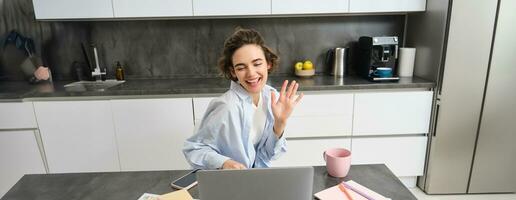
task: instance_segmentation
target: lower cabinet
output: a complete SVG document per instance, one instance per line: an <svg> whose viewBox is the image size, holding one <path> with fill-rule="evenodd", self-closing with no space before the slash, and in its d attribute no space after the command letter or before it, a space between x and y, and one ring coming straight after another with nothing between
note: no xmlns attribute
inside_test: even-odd
<svg viewBox="0 0 516 200"><path fill-rule="evenodd" d="M397 176L419 176L423 175L427 141L427 136L407 136L405 137L399 137L357 138L353 138L352 143L352 164L378 164L383 163Z"/></svg>
<svg viewBox="0 0 516 200"><path fill-rule="evenodd" d="M37 144L34 130L18 130L14 131L0 131L0 198L25 174L42 174L46 173L41 155Z"/></svg>
<svg viewBox="0 0 516 200"><path fill-rule="evenodd" d="M287 152L276 160L272 161L272 166L276 167L297 166L306 166L325 165L325 162L323 158L323 152L328 149L337 147L342 148L351 149L351 139L347 138L316 139L287 139Z"/></svg>
<svg viewBox="0 0 516 200"><path fill-rule="evenodd" d="M192 98L179 98L175 99L142 99L120 100L111 100L116 135L120 159L121 171L166 170L186 169L190 168L182 153L183 144L187 137L191 136L193 131L193 123Z"/></svg>
<svg viewBox="0 0 516 200"><path fill-rule="evenodd" d="M46 155L50 173L91 172L120 171L118 152L116 143L110 103L107 101L60 101L34 102L34 107Z"/></svg>

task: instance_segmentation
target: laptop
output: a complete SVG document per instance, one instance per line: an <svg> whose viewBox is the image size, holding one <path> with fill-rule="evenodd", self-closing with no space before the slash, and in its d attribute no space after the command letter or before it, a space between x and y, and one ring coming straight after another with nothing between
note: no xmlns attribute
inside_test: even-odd
<svg viewBox="0 0 516 200"><path fill-rule="evenodd" d="M260 168L240 170L202 170L197 172L198 188L200 200L313 200L313 187L314 171L313 167L286 167L284 168Z"/></svg>

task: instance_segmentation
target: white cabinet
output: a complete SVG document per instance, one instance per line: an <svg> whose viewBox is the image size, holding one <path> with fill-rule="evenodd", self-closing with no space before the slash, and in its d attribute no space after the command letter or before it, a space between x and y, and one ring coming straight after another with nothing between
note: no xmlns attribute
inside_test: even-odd
<svg viewBox="0 0 516 200"><path fill-rule="evenodd" d="M137 0L112 0L113 2L114 17L117 18L145 17L165 17L188 16L193 16L192 4L192 0L151 0L147 1Z"/></svg>
<svg viewBox="0 0 516 200"><path fill-rule="evenodd" d="M238 0L193 0L193 10L194 16L220 16L243 15L271 15L271 0L248 0L244 1Z"/></svg>
<svg viewBox="0 0 516 200"><path fill-rule="evenodd" d="M311 139L307 140L303 139L299 140L287 139L287 152L276 160L272 161L272 166L276 167L293 166L310 166L325 165L325 162L322 156L324 151L330 148L342 148L351 149L351 139L347 138L333 138L329 139Z"/></svg>
<svg viewBox="0 0 516 200"><path fill-rule="evenodd" d="M22 129L31 128L37 128L37 124L35 119L34 114L33 106L31 102L13 102L11 103L0 103L0 129L17 129L24 128Z"/></svg>
<svg viewBox="0 0 516 200"><path fill-rule="evenodd" d="M316 14L320 13L324 14L333 13L347 13L349 10L349 0L320 0L316 3L312 0L272 0L272 14Z"/></svg>
<svg viewBox="0 0 516 200"><path fill-rule="evenodd" d="M17 131L0 131L0 193L0 197L4 195L24 174L44 174L45 170L42 158L36 140L34 130L21 130Z"/></svg>
<svg viewBox="0 0 516 200"><path fill-rule="evenodd" d="M76 19L99 18L112 18L114 17L113 13L112 0L87 0L89 1L81 0L33 0L33 5L36 19Z"/></svg>
<svg viewBox="0 0 516 200"><path fill-rule="evenodd" d="M301 101L296 107L288 120L286 129L285 130L285 135L287 138L310 137L341 136L347 136L351 135L352 131L353 103L353 94L306 94Z"/></svg>
<svg viewBox="0 0 516 200"><path fill-rule="evenodd" d="M427 138L426 136L412 136L408 137L393 137L371 138L354 138L352 141L352 164L376 164L383 163L397 176L419 176L423 175L426 150Z"/></svg>
<svg viewBox="0 0 516 200"><path fill-rule="evenodd" d="M426 0L349 0L349 10L351 13L370 12L408 12L421 11L425 11L426 7Z"/></svg>
<svg viewBox="0 0 516 200"><path fill-rule="evenodd" d="M51 101L47 102L34 102L34 107L40 130L42 139L46 154L49 170L50 173L84 172L120 171L117 147L116 144L111 109L109 101Z"/></svg>
<svg viewBox="0 0 516 200"><path fill-rule="evenodd" d="M119 151L121 171L149 170L167 170L186 169L190 168L183 155L182 150L185 139L193 134L193 119L192 102L191 98L178 98L176 99L142 99L120 100L112 100L113 117L114 121Z"/></svg>
<svg viewBox="0 0 516 200"><path fill-rule="evenodd" d="M406 92L391 92L359 93L355 94L354 114L353 123L353 136L370 135L382 135L405 134L424 134L428 133L431 112L432 98L433 92L429 91L410 91Z"/></svg>
<svg viewBox="0 0 516 200"><path fill-rule="evenodd" d="M207 108L208 108L209 104L215 97L204 97L202 98L193 98L194 119L194 122L196 126L198 126L202 120Z"/></svg>

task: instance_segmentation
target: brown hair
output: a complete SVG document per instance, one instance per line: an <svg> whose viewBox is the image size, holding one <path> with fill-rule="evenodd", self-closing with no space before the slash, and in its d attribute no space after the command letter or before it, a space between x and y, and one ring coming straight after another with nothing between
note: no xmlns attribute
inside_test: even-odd
<svg viewBox="0 0 516 200"><path fill-rule="evenodd" d="M264 41L260 33L252 29L237 28L235 32L228 38L226 40L224 44L224 48L222 56L218 59L218 66L221 71L222 75L226 78L230 80L237 81L237 78L232 75L233 66L232 57L235 51L241 47L248 44L252 44L260 46L264 53L267 63L271 65L271 67L268 71L269 73L274 70L277 66L279 61L279 57L268 47L264 43Z"/></svg>

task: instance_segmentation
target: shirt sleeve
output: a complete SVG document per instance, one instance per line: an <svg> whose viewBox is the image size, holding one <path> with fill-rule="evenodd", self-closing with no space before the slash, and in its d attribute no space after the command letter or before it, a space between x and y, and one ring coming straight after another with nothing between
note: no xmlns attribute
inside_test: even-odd
<svg viewBox="0 0 516 200"><path fill-rule="evenodd" d="M216 103L211 102L206 113L196 133L185 141L183 149L183 154L192 167L196 169L216 169L221 168L224 162L230 158L220 154L221 150L218 145L221 134L223 134L224 123L227 122L230 117L228 110L224 104Z"/></svg>
<svg viewBox="0 0 516 200"><path fill-rule="evenodd" d="M283 135L281 138L277 138L273 131L273 127L271 122L271 125L267 127L266 131L263 133L268 135L267 136L267 137L262 145L261 144L257 150L257 155L256 153L257 160L262 162L267 166L270 161L276 159L284 153L286 152L287 146L285 137Z"/></svg>

